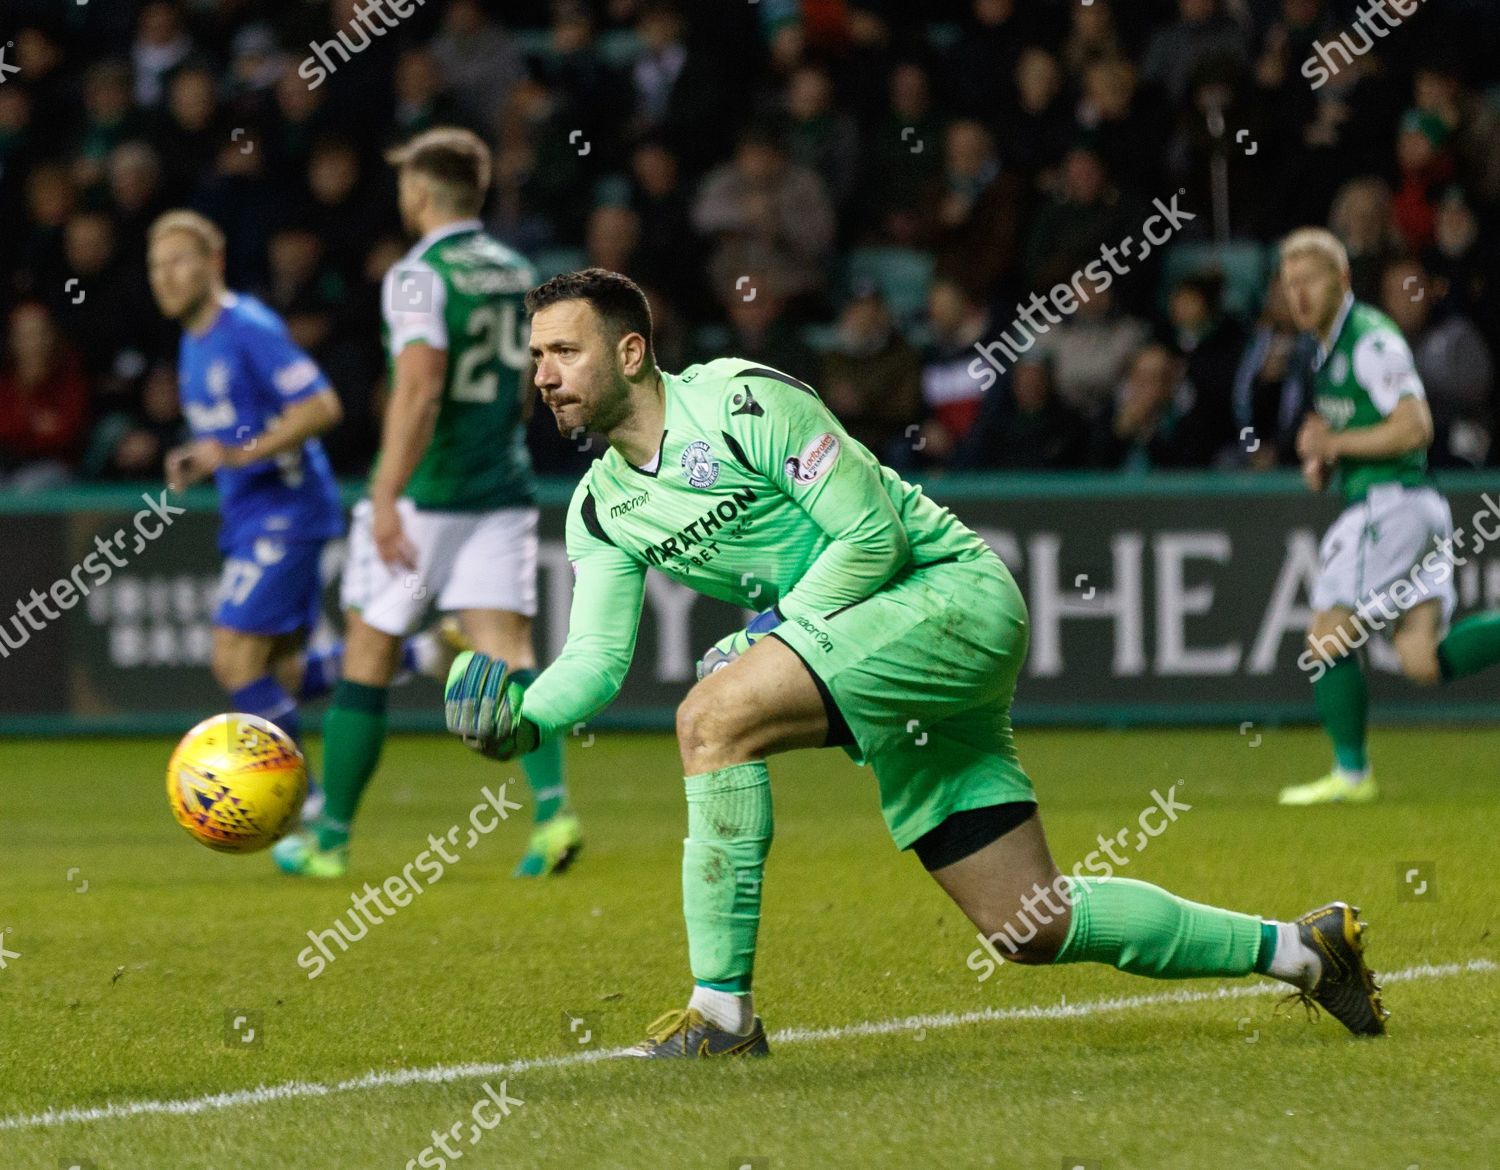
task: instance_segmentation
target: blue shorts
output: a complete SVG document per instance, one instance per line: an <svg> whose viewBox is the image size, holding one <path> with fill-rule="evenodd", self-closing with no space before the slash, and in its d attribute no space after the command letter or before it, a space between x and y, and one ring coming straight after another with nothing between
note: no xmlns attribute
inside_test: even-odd
<svg viewBox="0 0 1500 1170"><path fill-rule="evenodd" d="M326 541L285 541L272 537L258 537L232 546L224 565L213 624L245 633L269 636L283 635L315 627L321 610L322 580L319 566Z"/></svg>

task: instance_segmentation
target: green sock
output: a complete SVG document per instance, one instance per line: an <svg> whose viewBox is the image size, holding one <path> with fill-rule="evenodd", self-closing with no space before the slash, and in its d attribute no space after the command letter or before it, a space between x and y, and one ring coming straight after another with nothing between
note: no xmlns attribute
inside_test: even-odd
<svg viewBox="0 0 1500 1170"><path fill-rule="evenodd" d="M1153 885L1133 879L1076 877L1069 880L1072 915L1069 934L1054 963L1101 962L1133 974L1156 978L1178 978L1245 975L1268 967L1275 942L1275 927L1268 932L1259 918L1188 901Z"/></svg>
<svg viewBox="0 0 1500 1170"><path fill-rule="evenodd" d="M1436 649L1443 680L1447 681L1468 676L1500 662L1500 610L1471 615L1455 624Z"/></svg>
<svg viewBox="0 0 1500 1170"><path fill-rule="evenodd" d="M1366 740L1366 720L1368 701L1366 680L1357 657L1351 654L1336 659L1313 684L1315 699L1320 718L1333 744L1337 767L1349 772L1361 773L1367 769Z"/></svg>
<svg viewBox="0 0 1500 1170"><path fill-rule="evenodd" d="M324 721L324 770L325 806L317 828L320 849L326 850L347 844L353 819L363 792L378 765L386 729L387 688L368 686L343 679L338 685Z"/></svg>
<svg viewBox="0 0 1500 1170"><path fill-rule="evenodd" d="M521 761L534 802L534 823L539 824L548 821L567 806L567 793L563 775L563 749L561 736L552 736L545 740L532 752L523 757ZM538 675L534 669L514 671L514 677L522 686L529 686Z"/></svg>
<svg viewBox="0 0 1500 1170"><path fill-rule="evenodd" d="M717 990L741 993L750 991L760 911L762 874L773 834L772 804L768 771L764 762L751 762L685 778L689 827L683 855L683 901L692 973L697 984Z"/></svg>

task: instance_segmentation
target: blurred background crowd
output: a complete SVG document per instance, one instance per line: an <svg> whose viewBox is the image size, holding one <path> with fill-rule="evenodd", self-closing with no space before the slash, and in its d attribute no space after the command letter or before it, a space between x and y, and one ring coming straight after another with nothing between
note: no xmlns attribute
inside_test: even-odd
<svg viewBox="0 0 1500 1170"><path fill-rule="evenodd" d="M1500 340L1495 248L1500 217L1500 6L1484 0L1429 0L1401 24L1364 36L1354 0L761 0L757 2L474 0L393 0L4 0L0 78L0 485L159 477L162 452L183 434L175 387L175 331L156 314L144 276L145 226L169 206L196 207L227 231L229 284L265 299L330 375L346 404L346 422L325 441L341 474L362 474L376 447L385 371L379 332L379 277L406 249L383 149L437 123L472 126L497 152L487 226L534 261L542 276L591 263L629 273L651 294L663 367L735 353L812 382L855 436L908 472L1272 466L1289 459L1291 434L1305 405L1312 345L1293 331L1275 288L1274 241L1299 224L1328 224L1349 246L1356 295L1390 313L1410 341L1437 420L1437 466L1496 463L1494 371ZM1100 294L1040 335L1010 370L976 377L974 346L1014 330L1018 303L1073 276L1173 198L1194 219ZM542 408L531 429L540 470L568 474L594 455L558 438ZM1336 74L1316 89L1306 62L1342 36Z"/></svg>

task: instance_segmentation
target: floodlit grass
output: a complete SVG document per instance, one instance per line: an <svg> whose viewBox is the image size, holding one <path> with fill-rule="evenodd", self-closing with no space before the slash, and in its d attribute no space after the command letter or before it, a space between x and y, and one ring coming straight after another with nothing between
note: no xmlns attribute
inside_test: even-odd
<svg viewBox="0 0 1500 1170"><path fill-rule="evenodd" d="M1274 1011L1276 995L1174 1000L1173 995L1267 981L1157 983L1097 967L1003 968L982 984L965 964L975 935L911 857L893 850L880 819L873 778L834 752L796 754L773 763L778 835L767 870L756 1001L774 1035L772 1060L679 1066L580 1059L636 1040L656 1014L684 1003L689 984L679 906L680 844L686 821L674 745L668 737L615 734L567 750L588 845L572 874L529 884L507 876L525 842L527 809L480 841L437 883L311 980L295 958L364 885L398 872L508 773L441 738L395 738L367 800L347 881L310 885L275 874L268 856L222 857L194 844L169 817L161 777L170 744L155 740L0 743L0 927L8 927L0 990L0 1166L104 1170L439 1167L435 1137L456 1124L461 1167L1004 1167L1476 1167L1496 1161L1500 973L1487 967L1416 974L1387 988L1391 1037L1357 1042L1330 1020ZM1257 748L1234 731L1022 733L1056 859L1067 869L1174 783L1192 808L1122 870L1198 900L1285 918L1339 896L1362 906L1377 971L1499 959L1493 893L1500 806L1500 731L1384 729L1373 740L1384 800L1371 806L1286 811L1273 805L1277 787L1323 773L1326 748L1313 730L1268 731ZM373 1077L356 1087L208 1108L199 1098L263 1086L314 1085L444 1066L452 1075L436 1082ZM962 1022L932 1020L876 1034L856 1026L907 1017L1068 1004L1076 1013ZM196 1112L21 1123L44 1111L197 1100ZM489 1133L470 1128L470 1107L503 1082L518 1105ZM1403 877L1416 864L1430 883L1420 898ZM1100 1009L1089 1005L1139 995L1149 1002Z"/></svg>

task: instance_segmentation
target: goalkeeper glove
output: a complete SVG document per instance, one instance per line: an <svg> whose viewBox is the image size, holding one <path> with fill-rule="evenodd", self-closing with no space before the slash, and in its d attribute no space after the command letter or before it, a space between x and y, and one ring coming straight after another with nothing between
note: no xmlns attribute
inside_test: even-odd
<svg viewBox="0 0 1500 1170"><path fill-rule="evenodd" d="M774 606L754 616L745 628L722 639L703 655L696 666L697 678L700 680L733 662L763 637L778 626L783 620L779 611Z"/></svg>
<svg viewBox="0 0 1500 1170"><path fill-rule="evenodd" d="M519 713L525 688L510 678L509 669L505 661L468 650L458 655L449 671L444 695L447 730L460 736L466 745L491 759L508 760L536 749L540 739L539 728Z"/></svg>

